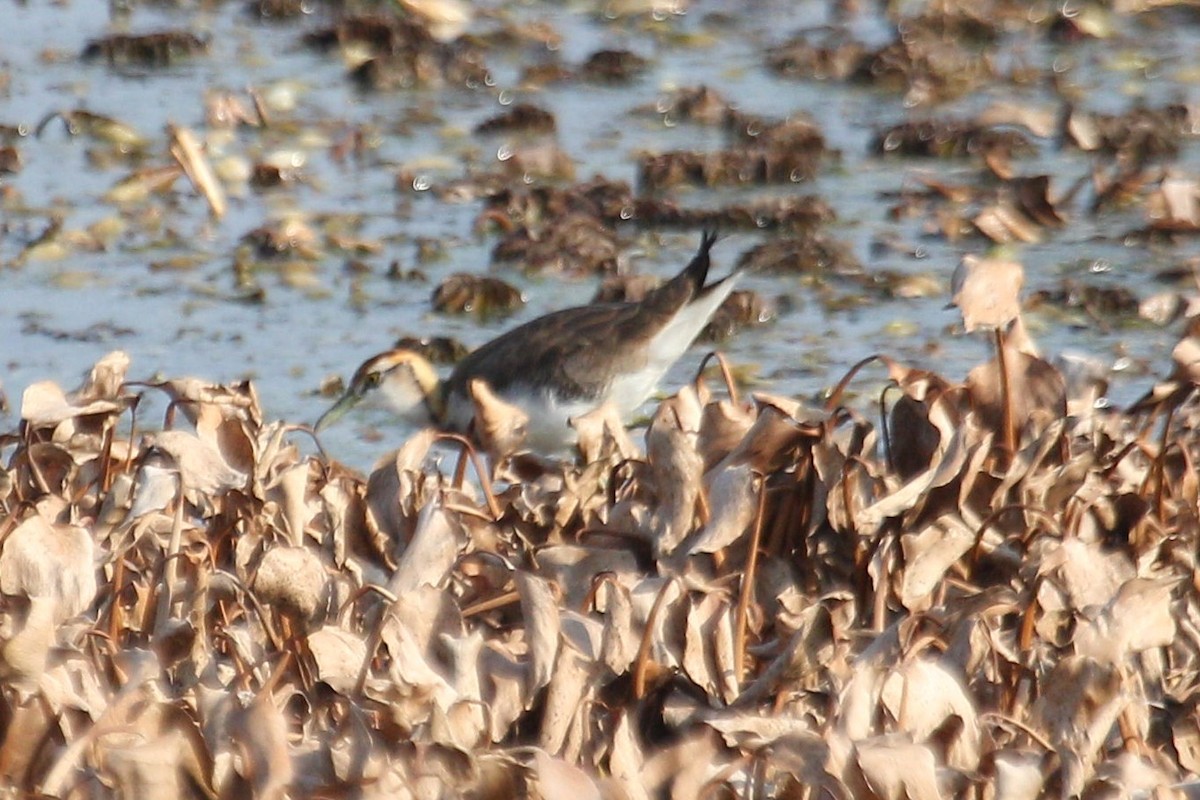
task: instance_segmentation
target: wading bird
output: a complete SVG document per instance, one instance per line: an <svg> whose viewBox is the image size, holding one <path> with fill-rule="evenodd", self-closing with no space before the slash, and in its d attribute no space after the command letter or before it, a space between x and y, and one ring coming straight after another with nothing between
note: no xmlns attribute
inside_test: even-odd
<svg viewBox="0 0 1200 800"><path fill-rule="evenodd" d="M522 410L528 416L523 446L539 452L556 452L572 445L576 438L569 421L610 401L624 421L638 409L670 367L685 352L735 286L739 271L706 285L715 233L706 232L693 259L680 273L636 302L594 304L551 312L508 331L475 350L459 362L445 381L440 381L430 361L408 349L392 349L369 358L357 369L342 397L317 421L316 430L324 429L357 405L388 408L414 426L433 426L448 431L471 435L476 408L471 385L481 379L497 398Z"/></svg>

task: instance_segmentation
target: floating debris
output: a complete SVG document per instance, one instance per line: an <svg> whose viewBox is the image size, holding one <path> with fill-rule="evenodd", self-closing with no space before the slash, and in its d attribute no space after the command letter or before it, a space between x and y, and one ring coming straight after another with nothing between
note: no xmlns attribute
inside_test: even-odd
<svg viewBox="0 0 1200 800"><path fill-rule="evenodd" d="M112 64L134 63L145 66L162 67L169 66L180 60L207 52L209 45L207 41L188 31L171 30L138 35L128 34L117 34L90 41L83 50L82 58L86 60L103 59Z"/></svg>
<svg viewBox="0 0 1200 800"><path fill-rule="evenodd" d="M482 319L502 318L511 314L525 302L519 290L498 278L457 273L442 281L434 290L431 301L435 311L452 314L470 314Z"/></svg>

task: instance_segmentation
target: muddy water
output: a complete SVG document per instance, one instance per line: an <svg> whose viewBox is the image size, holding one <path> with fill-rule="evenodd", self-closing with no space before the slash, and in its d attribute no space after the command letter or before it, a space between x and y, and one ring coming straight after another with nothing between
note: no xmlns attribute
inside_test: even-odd
<svg viewBox="0 0 1200 800"><path fill-rule="evenodd" d="M818 193L838 211L831 235L846 244L867 269L912 275L941 290L905 299L855 299L861 288L840 285L819 293L799 277L752 276L745 282L776 309L773 323L744 330L721 347L735 362L751 366L763 390L814 398L863 356L880 351L958 377L989 354L987 341L955 333L956 313L945 309L951 272L962 254L989 250L981 238L952 243L931 234L925 218L889 215L895 194L926 178L971 183L979 174L977 162L882 158L869 152L874 131L913 114L898 94L860 85L782 80L763 69L763 50L798 29L833 22L828 3L695 3L688 15L665 20L610 20L587 4L526 3L496 11L520 21L545 21L562 35L561 59L576 64L598 48L626 47L651 59L650 72L629 86L554 85L530 92L519 87L520 60L500 55L488 61L495 85L364 93L352 86L338 57L303 48L302 33L326 22L320 12L299 21L261 23L236 2L118 9L98 3L23 4L0 0L0 124L33 128L52 111L80 109L119 118L149 141L141 161L113 157L109 146L51 122L40 133L15 139L24 164L16 175L0 176L6 194L0 245L0 380L12 407L0 424L15 428L21 392L32 381L50 379L69 386L102 354L117 347L132 354L134 377L195 375L219 381L253 378L269 415L313 422L329 401L314 394L327 375L349 373L359 361L402 335L448 334L475 346L507 327L562 305L587 302L595 279L498 273L521 289L528 303L510 319L487 322L434 314L428 301L433 287L450 272L487 272L494 240L473 232L479 202L443 202L434 191L396 191L394 178L401 169L434 186L461 175L463 160L488 167L499 144L471 135L472 127L515 99L537 102L558 117L557 141L574 161L579 180L597 174L633 182L637 152L721 147L720 132L629 113L678 87L708 84L747 111L773 117L811 113L842 158L812 182L736 193L680 189L679 202L706 207L747 195ZM1199 36L1193 20L1153 25L1117 17L1114 37L1059 49L1041 40L1015 43L1006 57L1054 64L1087 108L1103 112L1194 99ZM214 221L183 179L169 195L122 208L105 199L105 192L137 166L166 163L165 125L172 122L205 133L203 95L214 88L243 93L255 86L272 112L273 127L208 135L210 156L254 161L287 153L303 179L285 188L258 190L230 183L230 212ZM1190 256L1188 248L1129 244L1113 233L1145 224L1138 208L1089 219L1081 201L1063 231L1005 252L1026 265L1028 291L1055 288L1063 279L1126 287L1142 298L1160 290L1152 276ZM1107 325L1081 312L1033 312L1029 326L1046 353L1081 352L1113 369L1113 397L1128 401L1165 370L1178 332L1131 320ZM245 233L290 214L321 230L334 226L381 245L349 270L349 254L322 245L317 259L284 267L260 265L239 283L232 266ZM86 42L106 34L188 29L209 38L209 53L157 68L80 61ZM384 420L363 419L330 432L325 441L335 455L364 468L403 434ZM972 115L999 98L1054 110L1060 99L1042 83L997 86L929 108L921 114ZM698 235L675 231L647 244L630 231L629 269L667 275L688 259ZM22 254L54 217L71 233L119 220L122 229L99 246L74 246L23 261ZM1022 174L1088 175L1091 158L1041 141L1038 154L1018 162ZM845 21L855 36L869 43L885 40L888 29L869 2ZM361 160L332 158L331 144L358 126L374 145ZM761 239L761 234L734 232L718 248L719 271ZM685 381L705 351L699 346L678 364L667 385ZM442 241L444 258L420 263L417 240ZM385 274L391 262L424 272L423 280L396 281ZM1177 169L1200 173L1200 157L1193 143L1178 157ZM873 396L880 375L868 376L862 389Z"/></svg>

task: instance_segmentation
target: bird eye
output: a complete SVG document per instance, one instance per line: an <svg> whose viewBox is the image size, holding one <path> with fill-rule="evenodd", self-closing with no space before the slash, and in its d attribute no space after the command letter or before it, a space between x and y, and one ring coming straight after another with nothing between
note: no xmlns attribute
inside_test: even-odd
<svg viewBox="0 0 1200 800"><path fill-rule="evenodd" d="M367 387L372 388L377 387L381 381L381 374L377 372L367 373L365 381Z"/></svg>

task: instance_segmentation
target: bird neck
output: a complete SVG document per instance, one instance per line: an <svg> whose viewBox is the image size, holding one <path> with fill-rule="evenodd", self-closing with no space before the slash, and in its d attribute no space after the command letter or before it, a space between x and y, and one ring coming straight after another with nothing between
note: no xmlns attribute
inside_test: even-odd
<svg viewBox="0 0 1200 800"><path fill-rule="evenodd" d="M430 420L435 427L443 427L446 423L448 404L446 387L445 383L439 380L430 387L423 386L424 406Z"/></svg>

